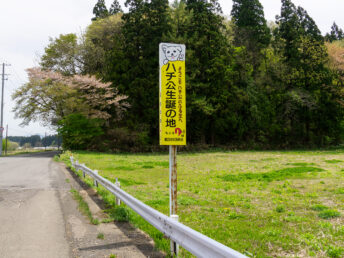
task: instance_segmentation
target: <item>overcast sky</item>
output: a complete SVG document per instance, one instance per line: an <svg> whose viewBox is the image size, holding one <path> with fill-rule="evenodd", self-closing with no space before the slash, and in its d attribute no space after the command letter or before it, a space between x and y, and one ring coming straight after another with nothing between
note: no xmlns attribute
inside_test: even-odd
<svg viewBox="0 0 344 258"><path fill-rule="evenodd" d="M18 0L0 0L0 63L6 62L12 65L5 68L8 75L8 79L5 83L5 92L4 125L9 124L9 135L26 135L50 133L55 133L46 128L42 127L39 123L33 123L25 127L20 127L20 120L14 119L14 115L11 111L14 105L11 96L15 89L27 81L25 69L37 65L38 56L42 54L45 46L49 43L49 37L57 37L61 34L72 33L76 33L80 34L90 22L93 16L92 11L97 0L32 0L28 1ZM302 6L316 22L323 34L329 31L334 20L344 30L344 0L293 0L294 4ZM280 0L260 0L264 8L266 19L274 21L276 14L279 14L281 5ZM232 0L219 0L225 15L229 15L231 10ZM109 8L113 0L106 0ZM124 0L119 0L123 7Z"/></svg>

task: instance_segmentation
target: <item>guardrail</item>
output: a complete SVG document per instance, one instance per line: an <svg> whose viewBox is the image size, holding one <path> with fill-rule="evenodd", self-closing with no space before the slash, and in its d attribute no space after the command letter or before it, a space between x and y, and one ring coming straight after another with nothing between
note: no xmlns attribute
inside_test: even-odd
<svg viewBox="0 0 344 258"><path fill-rule="evenodd" d="M122 190L119 186L100 176L97 171L94 171L83 164L80 164L71 157L71 161L72 167L83 172L84 178L86 174L93 178L95 186L96 185L100 184L137 213L153 226L169 238L190 252L198 257L215 258L219 257L236 258L246 257L246 256L212 239L180 223L152 208Z"/></svg>

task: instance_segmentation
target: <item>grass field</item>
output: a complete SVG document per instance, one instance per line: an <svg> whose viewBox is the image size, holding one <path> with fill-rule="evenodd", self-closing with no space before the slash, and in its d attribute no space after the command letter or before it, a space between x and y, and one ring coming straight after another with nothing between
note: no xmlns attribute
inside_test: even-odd
<svg viewBox="0 0 344 258"><path fill-rule="evenodd" d="M344 150L328 151L251 152L226 152L178 153L178 213L182 223L238 251L253 257L310 257L344 257ZM98 169L101 175L113 181L118 177L123 189L145 203L167 215L169 207L168 164L168 154L106 154L86 152L74 152L74 157L92 169ZM158 247L167 251L170 245L166 239L131 211L130 216L132 223L146 231L155 239ZM69 152L61 156L61 160L68 162ZM181 250L181 257L191 256L185 250Z"/></svg>

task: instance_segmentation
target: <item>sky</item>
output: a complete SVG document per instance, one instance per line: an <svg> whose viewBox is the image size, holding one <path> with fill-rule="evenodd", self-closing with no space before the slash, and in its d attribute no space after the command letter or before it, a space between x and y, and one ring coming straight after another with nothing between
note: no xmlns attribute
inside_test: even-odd
<svg viewBox="0 0 344 258"><path fill-rule="evenodd" d="M5 73L9 74L5 82L4 107L4 128L8 124L9 130L7 135L14 136L26 136L34 134L54 134L55 132L48 128L42 126L38 123L32 123L28 126L20 127L21 119L15 119L12 110L14 106L11 96L15 90L27 81L25 69L32 67L37 66L39 58L44 52L44 48L48 45L50 37L55 38L61 34L72 33L81 34L90 23L93 16L92 11L97 0L32 0L28 1L18 0L0 0L0 64L4 62L11 65L6 67ZM296 6L302 6L316 22L323 34L330 31L330 27L335 21L339 27L344 29L344 0L292 0ZM264 8L266 20L274 21L276 15L280 13L281 0L260 0ZM224 15L230 15L232 4L232 0L219 0L223 10ZM113 0L106 0L107 5L109 8ZM120 0L120 5L124 6L124 0Z"/></svg>

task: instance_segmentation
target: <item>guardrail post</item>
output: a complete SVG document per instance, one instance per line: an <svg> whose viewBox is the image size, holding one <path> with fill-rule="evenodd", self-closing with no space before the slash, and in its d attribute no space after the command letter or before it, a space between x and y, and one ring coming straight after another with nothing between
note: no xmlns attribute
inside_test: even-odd
<svg viewBox="0 0 344 258"><path fill-rule="evenodd" d="M96 179L94 179L94 186L98 187L98 183ZM98 170L94 170L93 172L98 175Z"/></svg>
<svg viewBox="0 0 344 258"><path fill-rule="evenodd" d="M83 177L85 178L86 176L85 172L82 168ZM85 166L85 164L81 164L81 166Z"/></svg>
<svg viewBox="0 0 344 258"><path fill-rule="evenodd" d="M70 156L71 164L74 169L74 160L73 156Z"/></svg>
<svg viewBox="0 0 344 258"><path fill-rule="evenodd" d="M177 258L179 250L179 245L177 243L172 240L171 239L170 244L171 255L172 257L176 256ZM170 218L178 222L179 220L179 216L174 214L169 216L171 217Z"/></svg>
<svg viewBox="0 0 344 258"><path fill-rule="evenodd" d="M78 169L79 163L77 159L75 162L75 165L74 167L77 171Z"/></svg>
<svg viewBox="0 0 344 258"><path fill-rule="evenodd" d="M118 178L116 178L115 186L119 187L120 189L120 181L119 183ZM121 202L119 198L116 196L116 205L118 205L119 206Z"/></svg>

